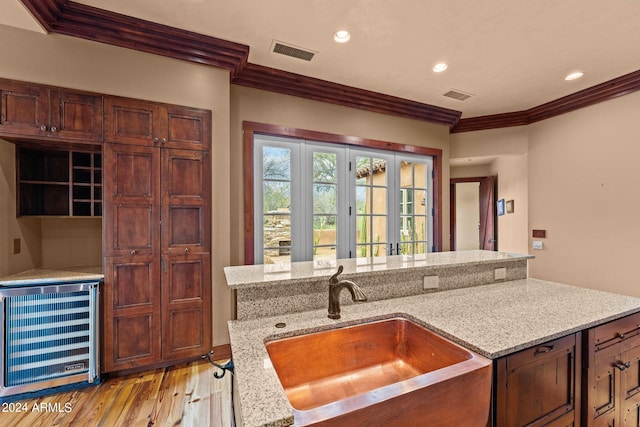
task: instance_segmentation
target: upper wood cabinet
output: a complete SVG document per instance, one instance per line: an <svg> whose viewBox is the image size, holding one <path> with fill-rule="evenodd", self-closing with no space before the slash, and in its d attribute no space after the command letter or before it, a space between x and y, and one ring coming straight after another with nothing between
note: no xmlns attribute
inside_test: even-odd
<svg viewBox="0 0 640 427"><path fill-rule="evenodd" d="M159 146L169 148L200 150L209 150L211 138L211 112L207 110L163 104L133 99L107 96L105 100L105 141L127 144L151 146Z"/></svg>
<svg viewBox="0 0 640 427"><path fill-rule="evenodd" d="M0 136L22 138L51 139L65 141L93 143L102 141L103 119L103 105L101 96L78 91L12 81L0 79Z"/></svg>

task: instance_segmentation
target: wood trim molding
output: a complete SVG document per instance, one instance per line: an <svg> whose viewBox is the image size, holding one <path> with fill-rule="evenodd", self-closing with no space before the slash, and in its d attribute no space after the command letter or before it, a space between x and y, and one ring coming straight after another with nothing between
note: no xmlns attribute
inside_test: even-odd
<svg viewBox="0 0 640 427"><path fill-rule="evenodd" d="M527 125L602 102L640 90L640 70L625 75L583 90L524 111L467 118L463 118L451 129L451 133L456 133L516 126Z"/></svg>
<svg viewBox="0 0 640 427"><path fill-rule="evenodd" d="M71 1L55 0L38 1L34 0L21 0L47 31L104 43L145 52L229 70L234 76L246 65L249 52L248 46L128 16Z"/></svg>
<svg viewBox="0 0 640 427"><path fill-rule="evenodd" d="M253 142L255 134L291 137L302 139L349 145L400 152L432 156L434 160L434 204L435 208L434 221L434 245L436 251L442 251L442 180L443 160L442 150L397 143L302 129L245 121L243 121L243 171L244 181L243 185L244 201L244 265L250 265L254 263L254 195L253 182L254 178L253 167Z"/></svg>
<svg viewBox="0 0 640 427"><path fill-rule="evenodd" d="M387 114L445 125L451 127L456 124L461 116L461 112L405 99L305 76L250 63L240 73L231 80L233 84L285 94L379 113Z"/></svg>
<svg viewBox="0 0 640 427"><path fill-rule="evenodd" d="M39 23L47 32L51 32L55 23L60 15L64 6L66 0L23 0L21 1Z"/></svg>

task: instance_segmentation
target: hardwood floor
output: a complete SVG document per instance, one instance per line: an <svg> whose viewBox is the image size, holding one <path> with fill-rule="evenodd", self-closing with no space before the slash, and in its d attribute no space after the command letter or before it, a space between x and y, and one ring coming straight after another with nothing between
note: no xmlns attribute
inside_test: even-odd
<svg viewBox="0 0 640 427"><path fill-rule="evenodd" d="M187 364L109 379L97 386L4 404L0 408L0 425L20 427L61 426L102 427L156 426L233 427L231 400L231 374L227 373L222 380L215 379L212 373L220 371L205 360Z"/></svg>

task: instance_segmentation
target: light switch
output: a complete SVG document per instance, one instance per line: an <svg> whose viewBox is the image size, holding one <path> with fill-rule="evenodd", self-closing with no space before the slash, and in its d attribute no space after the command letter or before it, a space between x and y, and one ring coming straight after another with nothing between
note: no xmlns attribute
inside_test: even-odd
<svg viewBox="0 0 640 427"><path fill-rule="evenodd" d="M543 242L541 241L533 241L533 249L538 250L542 250L543 248Z"/></svg>

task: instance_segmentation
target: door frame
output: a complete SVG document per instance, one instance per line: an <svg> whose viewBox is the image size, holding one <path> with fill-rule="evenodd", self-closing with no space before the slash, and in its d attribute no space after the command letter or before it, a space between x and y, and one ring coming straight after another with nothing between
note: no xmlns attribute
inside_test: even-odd
<svg viewBox="0 0 640 427"><path fill-rule="evenodd" d="M467 183L476 182L480 184L485 180L493 177L494 181L493 191L494 199L491 204L492 208L494 228L493 238L494 242L494 250L497 250L497 223L498 225L497 216L497 211L495 203L495 196L497 193L497 176L481 176L479 177L451 178L450 181L450 250L455 252L456 248L456 184L461 183ZM482 195L480 195L480 205L482 202ZM480 222L484 216L480 215ZM483 228L482 222L479 228Z"/></svg>

